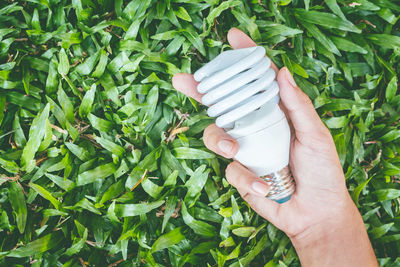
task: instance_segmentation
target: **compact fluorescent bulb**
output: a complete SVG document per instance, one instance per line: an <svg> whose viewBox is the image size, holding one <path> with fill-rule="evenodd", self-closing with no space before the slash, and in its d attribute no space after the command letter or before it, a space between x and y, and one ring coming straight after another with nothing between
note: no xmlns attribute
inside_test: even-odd
<svg viewBox="0 0 400 267"><path fill-rule="evenodd" d="M279 87L275 79L275 71L270 68L271 62L265 55L265 48L257 46L248 48L225 51L194 73L194 79L199 82L197 90L203 94L202 103L208 106L208 116L217 117L216 126L223 128L230 135L238 141L239 149L235 159L266 181L270 185L271 189L267 197L279 203L283 203L289 200L295 189L295 184L289 168L290 130L286 117L278 105L279 99Z"/></svg>

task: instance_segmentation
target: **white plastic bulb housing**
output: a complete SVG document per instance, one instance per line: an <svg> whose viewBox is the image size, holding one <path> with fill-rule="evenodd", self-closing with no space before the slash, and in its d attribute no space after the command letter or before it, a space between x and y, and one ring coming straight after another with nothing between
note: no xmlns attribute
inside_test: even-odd
<svg viewBox="0 0 400 267"><path fill-rule="evenodd" d="M271 68L271 62L265 55L265 48L257 46L248 48L226 51L222 53L194 73L194 79L199 82L197 90L203 94L202 103L208 106L208 116L217 117L216 122L217 127L224 128L226 132L236 139L239 145L239 150L235 157L235 159L266 181L271 187L267 197L279 203L283 203L289 200L295 189L294 181L289 168L290 130L286 117L279 107L279 87L275 79L275 71Z"/></svg>

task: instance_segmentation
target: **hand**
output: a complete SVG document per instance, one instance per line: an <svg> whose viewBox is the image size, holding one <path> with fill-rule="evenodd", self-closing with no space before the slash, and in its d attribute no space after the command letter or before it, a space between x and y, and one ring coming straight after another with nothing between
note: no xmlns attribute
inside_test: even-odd
<svg viewBox="0 0 400 267"><path fill-rule="evenodd" d="M333 246L335 238L340 240L339 247L345 247L344 237L350 238L349 246L357 247L363 251L353 251L351 262L361 266L376 266L376 260L370 244L360 215L347 191L343 171L330 133L318 116L310 99L296 84L288 69L283 67L280 71L274 64L272 66L277 73L277 80L280 87L281 107L285 113L292 129L292 135L290 155L290 167L296 183L296 191L288 202L280 204L266 198L269 188L266 183L235 160L226 168L226 179L237 189L240 194L255 211L287 234L292 241L300 257L301 263L314 265L334 263L337 267L351 263L348 261L340 263L340 257L345 256L340 249ZM206 147L218 154L227 158L233 158L238 150L238 143L222 129L213 124L205 129L203 139ZM176 89L200 102L202 95L197 92L197 83L191 74L180 73L172 78L173 85ZM246 34L237 29L231 29L228 34L228 41L234 49L257 46ZM309 248L317 244L324 251L317 251ZM362 261L357 257L357 253L365 257ZM330 259L329 254L337 256ZM323 245L323 239L328 243ZM325 253L329 255L319 255Z"/></svg>

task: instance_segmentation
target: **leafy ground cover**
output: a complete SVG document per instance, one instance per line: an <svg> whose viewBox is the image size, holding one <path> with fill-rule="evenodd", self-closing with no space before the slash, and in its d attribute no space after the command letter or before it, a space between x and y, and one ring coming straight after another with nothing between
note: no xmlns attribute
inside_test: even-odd
<svg viewBox="0 0 400 267"><path fill-rule="evenodd" d="M400 1L382 0L304 0L221 1L217 0L156 1L152 0L32 0L26 1L2 0L0 7L0 266L105 266L158 265L239 266L299 266L298 258L287 237L252 211L223 177L227 161L206 150L201 140L202 130L212 121L198 104L173 90L170 79L175 72L192 72L227 48L226 33L233 26L240 28L267 49L267 53L278 66L286 65L295 75L296 81L309 96L334 137L347 180L348 187L362 214L381 266L400 266L400 252L400 155L399 128L400 96L397 90L400 53Z"/></svg>

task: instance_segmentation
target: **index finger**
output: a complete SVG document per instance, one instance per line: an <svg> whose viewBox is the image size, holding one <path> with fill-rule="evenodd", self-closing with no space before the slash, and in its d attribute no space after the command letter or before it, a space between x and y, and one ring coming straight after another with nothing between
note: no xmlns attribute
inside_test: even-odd
<svg viewBox="0 0 400 267"><path fill-rule="evenodd" d="M184 73L177 73L179 74L175 74L172 78L172 83L174 88L187 96L188 96L194 99L198 102L201 103L201 101L203 94L200 94L197 90L197 85L199 84L198 82L194 80L194 78L192 74Z"/></svg>
<svg viewBox="0 0 400 267"><path fill-rule="evenodd" d="M233 49L239 49L244 48L257 46L257 44L246 34L240 30L236 28L233 28L229 30L227 37L229 44L231 45ZM277 74L279 70L275 64L271 61L271 67Z"/></svg>

